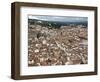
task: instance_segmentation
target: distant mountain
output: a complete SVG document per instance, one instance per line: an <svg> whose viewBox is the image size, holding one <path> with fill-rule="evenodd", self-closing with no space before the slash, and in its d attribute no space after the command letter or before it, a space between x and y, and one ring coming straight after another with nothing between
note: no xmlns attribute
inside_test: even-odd
<svg viewBox="0 0 100 82"><path fill-rule="evenodd" d="M28 22L31 24L36 24L44 26L55 27L57 27L58 29L58 27L72 25L72 24L75 25L82 25L86 27L88 26L86 25L88 25L86 21L82 22L82 21L75 22L77 21L72 21L68 22L64 21L48 21L35 19L28 19Z"/></svg>
<svg viewBox="0 0 100 82"><path fill-rule="evenodd" d="M43 15L45 16L41 15L31 15L27 18L32 19L44 21L48 21L57 22L88 22L88 17L81 17L67 16L49 16Z"/></svg>

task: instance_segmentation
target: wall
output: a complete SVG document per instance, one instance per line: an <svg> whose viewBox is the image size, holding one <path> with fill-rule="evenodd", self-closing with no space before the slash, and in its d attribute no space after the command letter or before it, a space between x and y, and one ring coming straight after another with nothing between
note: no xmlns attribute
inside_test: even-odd
<svg viewBox="0 0 100 82"><path fill-rule="evenodd" d="M1 10L0 15L0 82L4 81L5 82L15 82L15 80L10 79L10 72L11 60L10 62L11 58L11 2L14 2L15 0L1 0L0 3L0 12ZM98 22L100 22L100 1L98 0L16 0L17 1L32 2L45 3L60 4L76 5L83 5L94 6L98 6L99 11L98 14ZM92 81L99 82L100 80L100 70L98 74L99 75L87 76L71 77L56 78L42 79L28 80L30 82L34 81L35 82L39 82L41 81L46 82L50 82L55 81L59 82L63 81L61 82L67 82L65 81L70 82L68 81L72 82L76 81L77 82L83 82L87 81L85 82ZM99 58L100 58L100 50L98 53L99 56L98 57L98 62L100 62ZM98 28L98 36L100 33L100 29ZM98 43L98 48L99 50L100 44L100 43ZM27 82L27 80L22 80L24 81L22 82ZM98 38L98 42L100 41L100 38ZM99 67L98 70L100 67L100 63L98 67ZM100 25L97 26L99 27Z"/></svg>

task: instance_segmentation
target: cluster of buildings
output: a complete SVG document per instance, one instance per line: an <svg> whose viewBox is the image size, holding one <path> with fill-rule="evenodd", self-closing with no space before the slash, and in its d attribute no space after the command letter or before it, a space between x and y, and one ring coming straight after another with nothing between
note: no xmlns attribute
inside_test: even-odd
<svg viewBox="0 0 100 82"><path fill-rule="evenodd" d="M52 28L43 27L40 25L29 25L28 32L28 66L44 66L61 65L66 65L83 64L87 64L88 62L88 46L87 42L88 42L87 28L83 28L81 25L73 27L69 26L61 26L61 28L57 29L54 28L50 29Z"/></svg>

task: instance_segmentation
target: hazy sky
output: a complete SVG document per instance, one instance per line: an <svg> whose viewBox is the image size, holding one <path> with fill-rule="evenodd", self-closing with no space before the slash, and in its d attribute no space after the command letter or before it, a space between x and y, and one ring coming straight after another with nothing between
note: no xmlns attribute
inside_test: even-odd
<svg viewBox="0 0 100 82"><path fill-rule="evenodd" d="M31 15L27 17L30 19L34 19L47 21L51 21L64 22L87 22L88 20L88 18L86 17L79 17L65 16L47 16L43 15L45 16L41 15L43 16L37 15Z"/></svg>

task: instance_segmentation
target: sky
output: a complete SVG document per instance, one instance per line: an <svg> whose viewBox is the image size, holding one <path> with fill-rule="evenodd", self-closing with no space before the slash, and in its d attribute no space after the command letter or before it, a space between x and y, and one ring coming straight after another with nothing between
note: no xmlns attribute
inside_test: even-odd
<svg viewBox="0 0 100 82"><path fill-rule="evenodd" d="M88 21L88 17L76 17L72 16L74 17L70 16L53 16L39 15L30 15L29 14L28 19L35 19L39 20L50 21L63 22L87 22Z"/></svg>

